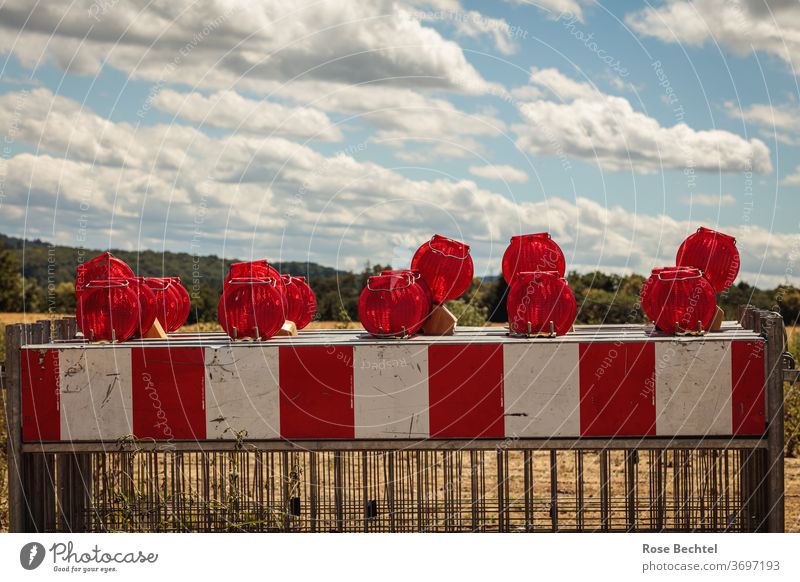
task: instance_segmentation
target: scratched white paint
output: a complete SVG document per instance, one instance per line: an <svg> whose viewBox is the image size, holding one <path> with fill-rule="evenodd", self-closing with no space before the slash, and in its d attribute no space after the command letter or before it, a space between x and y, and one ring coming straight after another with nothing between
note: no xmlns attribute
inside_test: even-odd
<svg viewBox="0 0 800 582"><path fill-rule="evenodd" d="M275 439L280 437L280 415L279 368L278 347L235 346L217 348L207 348L205 354L207 439L236 439L237 435L250 439Z"/></svg>
<svg viewBox="0 0 800 582"><path fill-rule="evenodd" d="M656 434L661 435L692 436L717 435L730 435L732 431L732 379L730 342L656 343L656 388L655 392L656 418Z"/></svg>
<svg viewBox="0 0 800 582"><path fill-rule="evenodd" d="M93 440L116 440L132 434L132 414L131 353L129 348L115 347L101 350L67 349L59 351L59 364L60 378L59 382L60 400L61 439L78 441Z"/></svg>
<svg viewBox="0 0 800 582"><path fill-rule="evenodd" d="M425 438L429 436L429 403L427 346L397 344L393 345L367 345L354 347L354 401L355 437L383 439L394 438Z"/></svg>
<svg viewBox="0 0 800 582"><path fill-rule="evenodd" d="M507 344L503 346L505 371L504 390L505 420L505 433L507 438L521 437L580 437L580 406L579 351L578 344L555 343L551 344L536 343L532 344Z"/></svg>

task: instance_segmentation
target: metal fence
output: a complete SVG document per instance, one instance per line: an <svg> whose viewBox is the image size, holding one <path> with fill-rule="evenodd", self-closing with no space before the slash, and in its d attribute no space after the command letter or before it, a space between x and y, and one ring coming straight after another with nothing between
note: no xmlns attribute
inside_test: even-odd
<svg viewBox="0 0 800 582"><path fill-rule="evenodd" d="M29 454L29 499L32 518L25 529L140 532L153 531L449 532L470 531L758 531L766 527L766 495L759 477L764 471L764 449L578 450L444 450L276 451L252 450L196 452L131 450L119 452ZM77 491L84 497L78 508L71 504Z"/></svg>
<svg viewBox="0 0 800 582"><path fill-rule="evenodd" d="M743 326L763 333L767 340L767 435L751 438L540 439L404 442L400 441L212 442L21 443L19 432L19 346L45 339L73 337L75 321L9 326L7 333L7 417L9 424L9 499L12 531L300 531L304 532L617 531L783 531L783 323L777 315L746 308L742 314Z"/></svg>

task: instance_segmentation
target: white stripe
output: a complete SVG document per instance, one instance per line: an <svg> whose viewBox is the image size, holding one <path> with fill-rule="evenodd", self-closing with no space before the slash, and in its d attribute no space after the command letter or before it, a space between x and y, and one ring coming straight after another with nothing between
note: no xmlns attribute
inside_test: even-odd
<svg viewBox="0 0 800 582"><path fill-rule="evenodd" d="M217 348L206 348L205 357L207 439L235 439L239 437L251 439L274 439L280 437L280 404L278 347L258 347L236 345Z"/></svg>
<svg viewBox="0 0 800 582"><path fill-rule="evenodd" d="M132 415L131 352L129 348L115 346L100 350L71 349L59 351L59 372L61 440L108 440L113 441L132 434Z"/></svg>
<svg viewBox="0 0 800 582"><path fill-rule="evenodd" d="M429 436L429 407L427 346L398 345L354 346L354 413L356 438L425 438Z"/></svg>
<svg viewBox="0 0 800 582"><path fill-rule="evenodd" d="M505 432L506 438L580 436L580 393L579 370L579 345L560 343L547 344L541 343L525 344L507 344L503 346L505 378L504 382Z"/></svg>
<svg viewBox="0 0 800 582"><path fill-rule="evenodd" d="M680 342L656 343L656 434L661 435L698 435L730 435L732 431L732 379L730 342Z"/></svg>

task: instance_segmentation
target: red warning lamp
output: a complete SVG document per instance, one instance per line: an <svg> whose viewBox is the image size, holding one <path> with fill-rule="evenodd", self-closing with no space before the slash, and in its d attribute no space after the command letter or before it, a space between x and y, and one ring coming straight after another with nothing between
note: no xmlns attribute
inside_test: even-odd
<svg viewBox="0 0 800 582"><path fill-rule="evenodd" d="M82 291L78 297L76 313L77 324L84 336L91 341L124 341L132 337L137 332L139 321L139 295L135 285L130 279L119 278L113 279L90 280L84 283Z"/></svg>
<svg viewBox="0 0 800 582"><path fill-rule="evenodd" d="M458 297L467 291L472 281L474 269L472 259L469 253L470 247L464 243L438 235L434 235L431 240L422 245L416 252L411 263L411 269L419 272L431 291L434 303L440 304Z"/></svg>
<svg viewBox="0 0 800 582"><path fill-rule="evenodd" d="M274 279L276 287L284 303L286 300L286 292L285 285L278 270L270 264L265 258L261 260L245 262L231 264L228 275L223 283L226 287L231 279L245 279L249 278L256 279L265 279L269 278Z"/></svg>
<svg viewBox="0 0 800 582"><path fill-rule="evenodd" d="M286 319L294 322L298 330L306 327L313 319L316 312L316 299L313 291L306 281L305 277L301 277L286 275L281 275L286 291Z"/></svg>
<svg viewBox="0 0 800 582"><path fill-rule="evenodd" d="M577 312L576 300L568 284L557 271L540 271L536 272L520 272L515 275L511 282L507 299L507 305L509 328L512 333L531 335L543 334L548 335L563 335L569 332L574 322Z"/></svg>
<svg viewBox="0 0 800 582"><path fill-rule="evenodd" d="M523 272L548 271L556 271L562 278L566 270L566 264L564 255L560 247L547 232L542 233L526 234L512 237L510 243L505 252L502 261L502 270L505 280L510 283L516 273Z"/></svg>
<svg viewBox="0 0 800 582"><path fill-rule="evenodd" d="M660 330L670 333L680 334L687 333L702 333L710 329L716 313L716 296L713 287L698 268L668 268L652 274L647 283L645 296L642 301L642 306L646 314Z"/></svg>
<svg viewBox="0 0 800 582"><path fill-rule="evenodd" d="M157 315L157 302L155 293L149 287L144 277L134 277L127 280L137 293L139 309L139 324L133 337L142 337L153 325Z"/></svg>
<svg viewBox="0 0 800 582"><path fill-rule="evenodd" d="M666 266L652 269L650 277L644 281L640 294L640 300L644 314L654 313L657 308L658 301L652 293L653 283L659 280L655 275L661 273L677 271L685 271L688 269L692 272L691 268L676 266Z"/></svg>
<svg viewBox="0 0 800 582"><path fill-rule="evenodd" d="M430 311L430 303L422 288L409 275L380 275L370 277L360 296L358 307L359 320L368 332L377 337L406 337L416 334L421 328Z"/></svg>
<svg viewBox="0 0 800 582"><path fill-rule="evenodd" d="M677 265L699 268L711 283L716 292L721 292L728 288L735 280L740 268L740 257L735 238L731 236L702 227L700 227L695 233L686 238L679 248L676 258Z"/></svg>
<svg viewBox="0 0 800 582"><path fill-rule="evenodd" d="M105 252L77 266L77 276L74 284L76 296L78 296L89 282L95 280L125 279L135 277L132 269L123 261L115 257L109 252Z"/></svg>
<svg viewBox="0 0 800 582"><path fill-rule="evenodd" d="M167 332L172 332L178 329L185 322L185 317L181 319L183 311L182 297L179 293L174 278L162 278L150 277L145 279L145 283L154 294L155 298L156 312L156 316L163 328Z"/></svg>
<svg viewBox="0 0 800 582"><path fill-rule="evenodd" d="M415 284L419 285L428 299L429 303L433 304L433 296L429 287L421 275L419 271L411 269L403 269L401 270L383 270L380 275L392 275L411 276Z"/></svg>
<svg viewBox="0 0 800 582"><path fill-rule="evenodd" d="M234 277L228 279L218 306L218 319L224 331L233 339L251 338L264 339L271 337L280 329L284 322L283 301L274 278Z"/></svg>
<svg viewBox="0 0 800 582"><path fill-rule="evenodd" d="M172 284L170 288L177 297L179 308L176 321L177 328L166 330L172 332L180 328L187 320L191 310L191 305L190 296L187 290L183 285L179 277L171 277Z"/></svg>

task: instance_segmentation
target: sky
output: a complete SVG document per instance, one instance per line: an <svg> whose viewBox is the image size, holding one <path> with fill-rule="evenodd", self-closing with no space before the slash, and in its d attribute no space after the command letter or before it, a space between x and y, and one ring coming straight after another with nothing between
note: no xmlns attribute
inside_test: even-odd
<svg viewBox="0 0 800 582"><path fill-rule="evenodd" d="M406 0L249 0L129 3L110 0L59 2L0 0L0 233L76 246L214 254L230 258L311 261L343 269L360 269L366 262L405 267L416 248L436 232L469 243L478 276L498 274L504 249L514 234L548 231L564 250L569 270L646 273L653 267L672 264L680 241L701 225L734 235L743 258L740 279L762 287L798 282L800 251L800 93L794 64L800 57L800 2L785 0L668 0L661 2Z"/></svg>

